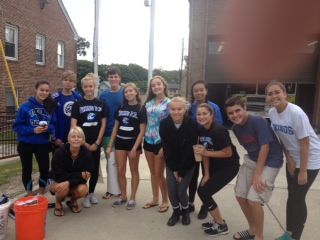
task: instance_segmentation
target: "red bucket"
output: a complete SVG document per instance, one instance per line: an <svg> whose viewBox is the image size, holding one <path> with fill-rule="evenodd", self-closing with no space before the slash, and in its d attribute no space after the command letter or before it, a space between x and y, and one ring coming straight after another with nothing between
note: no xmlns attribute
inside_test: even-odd
<svg viewBox="0 0 320 240"><path fill-rule="evenodd" d="M48 207L48 200L46 197L38 196L38 204L33 205L21 206L17 205L17 201L24 201L33 200L34 196L22 198L14 202L15 221L16 231L16 240L41 240L45 239L45 231L46 215Z"/></svg>

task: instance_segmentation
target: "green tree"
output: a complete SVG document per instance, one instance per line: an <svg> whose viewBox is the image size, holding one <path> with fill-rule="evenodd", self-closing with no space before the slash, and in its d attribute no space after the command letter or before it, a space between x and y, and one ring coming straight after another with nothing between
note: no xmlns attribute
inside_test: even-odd
<svg viewBox="0 0 320 240"><path fill-rule="evenodd" d="M169 83L179 83L179 71L177 70L168 71L166 70L160 69L162 68L158 69L157 68L153 70L153 74L154 76L157 75L161 76Z"/></svg>
<svg viewBox="0 0 320 240"><path fill-rule="evenodd" d="M86 53L87 55L86 49L90 48L91 43L84 38L80 37L79 37L77 41L77 54L80 56L86 56Z"/></svg>
<svg viewBox="0 0 320 240"><path fill-rule="evenodd" d="M93 72L93 63L91 61L85 60L78 60L77 63L77 88L78 92L82 93L81 83L81 79L87 75L88 73Z"/></svg>
<svg viewBox="0 0 320 240"><path fill-rule="evenodd" d="M139 65L130 63L128 66L129 66L129 67L136 76L139 82L140 81L147 81L148 75L148 70Z"/></svg>

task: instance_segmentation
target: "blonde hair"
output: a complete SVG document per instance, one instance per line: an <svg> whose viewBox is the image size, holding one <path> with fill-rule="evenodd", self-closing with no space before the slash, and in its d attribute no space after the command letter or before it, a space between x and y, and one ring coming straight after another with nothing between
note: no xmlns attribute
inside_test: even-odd
<svg viewBox="0 0 320 240"><path fill-rule="evenodd" d="M152 81L157 78L161 80L161 81L164 86L164 94L167 98L168 96L168 85L164 78L161 76L154 76L151 80L149 85L148 88L148 92L146 102L147 102L156 97L156 96L153 92L151 86Z"/></svg>
<svg viewBox="0 0 320 240"><path fill-rule="evenodd" d="M128 87L132 87L136 92L137 93L136 98L137 101L140 105L141 103L140 93L138 88L134 83L130 82L128 83L124 86L123 93L124 94L126 88ZM125 95L124 95L123 96L123 101L124 103L128 103L128 101L125 97Z"/></svg>
<svg viewBox="0 0 320 240"><path fill-rule="evenodd" d="M81 127L78 126L71 128L68 134L68 138L67 136L68 142L71 137L71 135L75 134L79 134L83 139L83 144L81 145L84 145L85 141L85 135Z"/></svg>
<svg viewBox="0 0 320 240"><path fill-rule="evenodd" d="M82 78L81 82L81 86L83 86L83 82L92 80L94 84L94 87L96 87L96 80L95 82L96 78L96 77L94 73L89 73L83 78Z"/></svg>
<svg viewBox="0 0 320 240"><path fill-rule="evenodd" d="M169 104L169 108L170 107L172 103L179 103L183 104L183 105L185 108L187 112L189 103L184 97L175 97L173 98L172 98Z"/></svg>
<svg viewBox="0 0 320 240"><path fill-rule="evenodd" d="M62 75L62 80L66 79L67 78L68 78L74 82L76 82L76 75L73 71L69 70L65 71Z"/></svg>

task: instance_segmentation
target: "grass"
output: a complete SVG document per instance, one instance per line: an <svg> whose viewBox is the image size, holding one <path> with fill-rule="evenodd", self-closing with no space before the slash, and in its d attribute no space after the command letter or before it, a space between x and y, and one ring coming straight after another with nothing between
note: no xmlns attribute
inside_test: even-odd
<svg viewBox="0 0 320 240"><path fill-rule="evenodd" d="M3 165L1 165L0 170L0 186L8 183L10 178L10 177L21 176L22 174L22 169L21 162L19 161L11 163L10 163ZM37 172L39 171L37 162L36 161L34 157L33 162L33 172Z"/></svg>

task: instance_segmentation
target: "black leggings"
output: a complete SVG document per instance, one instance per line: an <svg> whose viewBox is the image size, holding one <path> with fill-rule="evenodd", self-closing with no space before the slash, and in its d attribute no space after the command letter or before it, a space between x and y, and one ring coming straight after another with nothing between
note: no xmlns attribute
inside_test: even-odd
<svg viewBox="0 0 320 240"><path fill-rule="evenodd" d="M100 158L101 154L100 149L100 145L97 150L92 152L91 151L94 161L94 170L91 174L91 176L89 182L89 193L93 193L95 190L95 189L99 176Z"/></svg>
<svg viewBox="0 0 320 240"><path fill-rule="evenodd" d="M39 187L46 187L47 177L49 170L49 157L48 144L31 144L20 142L19 142L17 147L19 155L21 160L22 168L22 182L27 192L32 191L32 178L31 180L33 166L32 165L33 154L35 155L39 168L40 175L39 182Z"/></svg>
<svg viewBox="0 0 320 240"><path fill-rule="evenodd" d="M196 162L195 169L189 185L189 202L193 203L195 200L195 196L197 191L198 183L199 172L200 166L200 162Z"/></svg>
<svg viewBox="0 0 320 240"><path fill-rule="evenodd" d="M293 178L289 173L286 167L286 172L288 188L288 195L286 213L287 230L292 232L292 238L299 240L302 234L303 230L307 217L307 207L305 199L308 191L315 179L319 171L320 170L307 170L308 180L307 184L303 185L298 185L298 176L300 169L296 169Z"/></svg>
<svg viewBox="0 0 320 240"><path fill-rule="evenodd" d="M211 211L217 208L217 204L211 196L218 192L232 180L237 174L239 170L239 165L233 165L228 165L221 167L216 167L214 171L210 173L210 177L208 181L207 181L203 187L199 185L198 190L198 194L205 207L210 211Z"/></svg>

